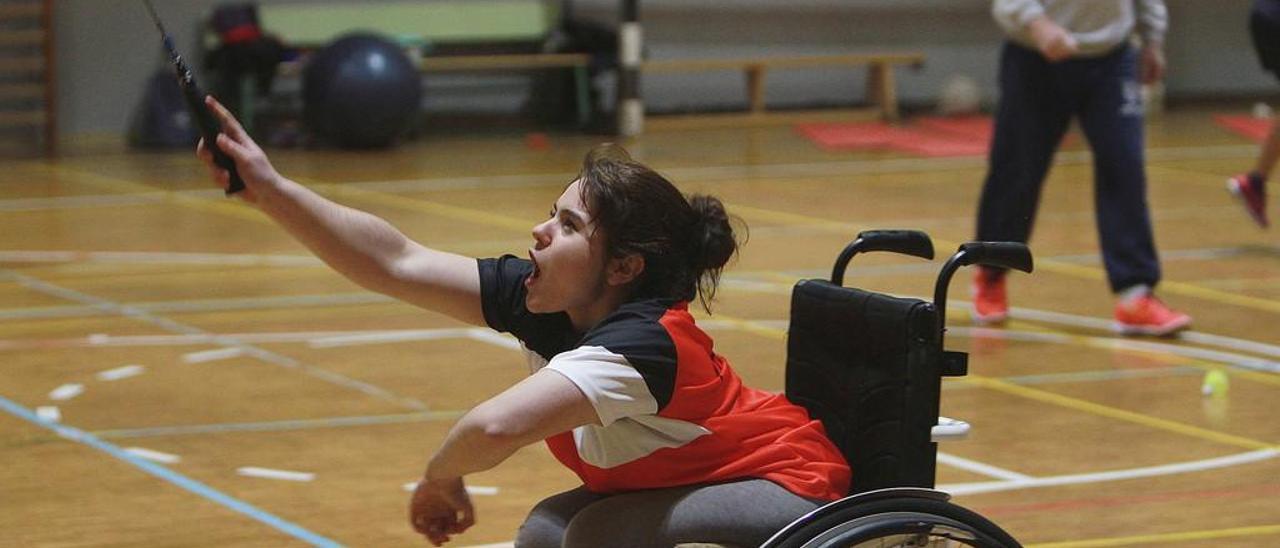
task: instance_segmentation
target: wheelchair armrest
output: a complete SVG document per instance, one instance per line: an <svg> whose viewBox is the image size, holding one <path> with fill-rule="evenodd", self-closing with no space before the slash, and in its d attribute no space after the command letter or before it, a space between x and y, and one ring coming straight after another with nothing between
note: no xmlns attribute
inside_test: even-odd
<svg viewBox="0 0 1280 548"><path fill-rule="evenodd" d="M938 420L938 424L931 428L931 441L935 442L962 439L967 436L971 428L970 424L964 421L940 416Z"/></svg>

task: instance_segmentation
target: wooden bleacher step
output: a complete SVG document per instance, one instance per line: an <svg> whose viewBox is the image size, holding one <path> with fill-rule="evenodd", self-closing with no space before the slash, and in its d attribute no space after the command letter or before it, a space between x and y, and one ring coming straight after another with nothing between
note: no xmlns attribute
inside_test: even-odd
<svg viewBox="0 0 1280 548"><path fill-rule="evenodd" d="M52 32L52 0L5 0L0 3L0 155L28 155L40 152L52 154L56 140L54 101L53 39Z"/></svg>

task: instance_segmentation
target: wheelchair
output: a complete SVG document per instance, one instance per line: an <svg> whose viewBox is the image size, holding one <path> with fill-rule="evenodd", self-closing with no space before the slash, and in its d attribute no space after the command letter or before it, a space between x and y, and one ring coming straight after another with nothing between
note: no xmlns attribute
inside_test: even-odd
<svg viewBox="0 0 1280 548"><path fill-rule="evenodd" d="M790 548L968 546L987 548L1020 547L1014 538L983 516L950 502L948 493L935 490L937 440L967 434L967 423L939 417L941 377L967 375L967 353L943 350L947 287L957 268L974 264L995 266L1032 272L1032 256L1026 245L1012 242L965 242L946 262L937 277L933 302L842 287L846 266L857 252L886 251L930 259L935 255L931 239L924 232L904 230L862 231L837 257L830 280L802 280L793 288L788 340L785 393L790 400L805 407L813 418L820 420L853 469L853 479L849 495L798 518L763 544L761 548Z"/></svg>

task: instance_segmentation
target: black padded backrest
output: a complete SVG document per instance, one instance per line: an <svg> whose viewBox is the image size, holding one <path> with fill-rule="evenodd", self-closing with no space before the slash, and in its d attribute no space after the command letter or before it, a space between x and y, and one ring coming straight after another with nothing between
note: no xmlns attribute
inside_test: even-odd
<svg viewBox="0 0 1280 548"><path fill-rule="evenodd" d="M930 440L931 430L937 421L940 390L941 338L936 310L931 303L834 285L824 280L803 280L793 290L787 352L786 395L792 401L805 407L812 417L823 422L829 436L843 452L852 467L851 494L887 487L934 487L936 445Z"/></svg>

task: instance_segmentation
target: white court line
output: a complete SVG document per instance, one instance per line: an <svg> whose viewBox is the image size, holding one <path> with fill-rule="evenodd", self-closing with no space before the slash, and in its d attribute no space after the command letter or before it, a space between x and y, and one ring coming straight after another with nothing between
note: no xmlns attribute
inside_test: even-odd
<svg viewBox="0 0 1280 548"><path fill-rule="evenodd" d="M328 348L357 345L466 338L507 349L518 350L522 347L517 339L508 334L500 334L485 328L447 328L443 329L397 330L359 332L350 334L329 336L308 340L307 344L313 348Z"/></svg>
<svg viewBox="0 0 1280 548"><path fill-rule="evenodd" d="M1102 330L1110 332L1112 327L1112 321L1076 315L1015 307L1011 307L1010 312L1011 318ZM1253 352L1271 356L1280 357L1280 346L1242 339L1193 331L1180 333L1179 338L1184 341L1236 350ZM1168 347L1175 346L1165 343L1146 343ZM1131 341L1131 339L1116 339Z"/></svg>
<svg viewBox="0 0 1280 548"><path fill-rule="evenodd" d="M315 338L307 341L308 346L314 348L329 348L358 345L447 339L468 338L471 328L447 328L439 329L391 330L359 332L349 334L333 335Z"/></svg>
<svg viewBox="0 0 1280 548"><path fill-rule="evenodd" d="M658 167L664 174L680 180L725 180L734 181L787 176L838 176L866 173L886 174L932 170L983 169L987 159L980 157L961 158L904 158L755 165L739 165L674 168ZM513 188L551 186L562 186L574 177L574 173L440 178L422 178L386 181L335 183L311 185L316 188L348 185L365 190L394 193L439 190ZM172 195L214 198L216 191L200 189L158 193L152 192L123 195L102 195L48 198L27 198L0 200L0 211L26 211L72 207L159 202ZM1256 155L1256 145L1216 145L1206 146L1148 148L1145 153L1149 162L1193 159L1250 158ZM1082 151L1063 151L1055 155L1053 165L1085 164L1091 162L1092 154Z"/></svg>
<svg viewBox="0 0 1280 548"><path fill-rule="evenodd" d="M241 467L237 469L237 474L248 477L253 477L267 479L302 482L308 482L313 481L316 475L314 473L291 471L257 467Z"/></svg>
<svg viewBox="0 0 1280 548"><path fill-rule="evenodd" d="M1202 471L1250 463L1270 459L1280 455L1280 449L1262 449L1249 452L1204 460L1112 471L1033 478L1018 480L949 484L939 485L937 489L957 496L1050 486L1072 485L1169 475Z"/></svg>
<svg viewBox="0 0 1280 548"><path fill-rule="evenodd" d="M427 408L426 404L413 398L401 396L375 385L344 376L335 372L312 366L287 356L251 346L225 336L213 335L196 327L131 307L50 283L12 270L0 268L0 280L10 279L27 288L46 294L94 306L118 315L156 325L169 332L184 335L208 335L213 337L213 342L220 346L241 348L248 355L268 364L297 370L306 375L412 409L423 410ZM5 347L0 343L0 349Z"/></svg>
<svg viewBox="0 0 1280 548"><path fill-rule="evenodd" d="M48 394L49 398L56 401L63 401L71 399L83 393L84 391L84 385L77 383L68 383L57 387Z"/></svg>
<svg viewBox="0 0 1280 548"><path fill-rule="evenodd" d="M129 309L153 313L199 312L245 310L265 310L282 308L350 306L398 302L387 296L364 292L356 293L291 296L171 301L136 303L124 303L120 305ZM50 318L85 317L111 315L111 311L95 306L76 306L63 305L55 306L20 308L0 310L0 320Z"/></svg>
<svg viewBox="0 0 1280 548"><path fill-rule="evenodd" d="M94 263L157 264L175 264L247 266L323 266L323 262L313 256L305 255L235 254L158 252L75 251L53 250L0 250L0 262L49 263L81 262Z"/></svg>
<svg viewBox="0 0 1280 548"><path fill-rule="evenodd" d="M475 496L495 496L499 494L500 489L495 486L479 486L467 485L465 488L468 494Z"/></svg>
<svg viewBox="0 0 1280 548"><path fill-rule="evenodd" d="M128 365L99 372L95 375L98 380L109 382L123 379L139 375L144 372L145 367L140 365Z"/></svg>
<svg viewBox="0 0 1280 548"><path fill-rule="evenodd" d="M193 364L203 363L234 358L242 356L246 353L245 349L238 347L229 347L195 352L183 354L181 358L184 363Z"/></svg>
<svg viewBox="0 0 1280 548"><path fill-rule="evenodd" d="M939 451L936 458L937 462L968 471L1000 479L1014 481L1021 481L1034 479L1030 476L971 460Z"/></svg>
<svg viewBox="0 0 1280 548"><path fill-rule="evenodd" d="M1216 346L1239 350L1248 351L1271 356L1280 357L1280 346L1253 341L1231 338L1200 332L1183 332L1181 338L1186 341L1211 346Z"/></svg>
<svg viewBox="0 0 1280 548"><path fill-rule="evenodd" d="M495 496L499 494L501 488L494 486L486 486L466 485L465 487L467 494L474 496ZM407 492L414 492L419 484L418 480L402 484L402 489Z"/></svg>
<svg viewBox="0 0 1280 548"><path fill-rule="evenodd" d="M131 205L157 203L163 201L163 194L157 193L140 193L142 194L71 196L48 198L23 198L0 200L0 211L36 211L52 209Z"/></svg>
<svg viewBox="0 0 1280 548"><path fill-rule="evenodd" d="M124 451L144 459L165 464L172 464L180 462L181 458L175 455L138 447L126 447Z"/></svg>
<svg viewBox="0 0 1280 548"><path fill-rule="evenodd" d="M500 334L488 329L480 328L473 328L468 331L468 337L477 341L512 350L519 350L523 348L522 344L515 337L508 334Z"/></svg>

